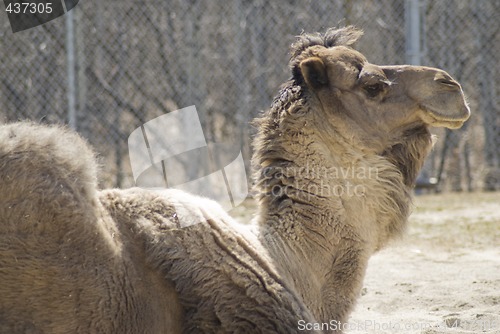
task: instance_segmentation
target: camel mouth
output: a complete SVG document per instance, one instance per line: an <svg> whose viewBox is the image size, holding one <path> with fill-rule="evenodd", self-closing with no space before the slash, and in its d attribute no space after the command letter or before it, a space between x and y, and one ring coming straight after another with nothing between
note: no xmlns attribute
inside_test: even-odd
<svg viewBox="0 0 500 334"><path fill-rule="evenodd" d="M470 115L470 110L468 106L465 106L465 110L460 114L456 116L443 115L442 113L431 110L423 107L423 112L421 117L424 122L431 126L436 127L445 127L451 129L458 129L462 127L465 122L469 119Z"/></svg>

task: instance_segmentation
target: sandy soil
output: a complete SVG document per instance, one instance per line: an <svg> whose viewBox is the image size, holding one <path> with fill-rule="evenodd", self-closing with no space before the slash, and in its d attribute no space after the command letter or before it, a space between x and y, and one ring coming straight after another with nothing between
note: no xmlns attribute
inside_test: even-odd
<svg viewBox="0 0 500 334"><path fill-rule="evenodd" d="M427 334L450 333L500 333L500 193L488 194L455 194L418 196L415 201L416 207L410 219L408 234L401 240L372 257L365 279L362 294L347 326L346 333L417 333Z"/></svg>

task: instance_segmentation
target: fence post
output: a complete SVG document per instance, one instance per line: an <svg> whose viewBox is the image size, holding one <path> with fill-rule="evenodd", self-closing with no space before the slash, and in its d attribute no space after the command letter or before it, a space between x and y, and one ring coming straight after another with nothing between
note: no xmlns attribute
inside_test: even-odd
<svg viewBox="0 0 500 334"><path fill-rule="evenodd" d="M420 0L405 0L405 21L406 43L406 62L412 65L421 65L421 38L420 34L421 30L420 24L421 20L420 15Z"/></svg>
<svg viewBox="0 0 500 334"><path fill-rule="evenodd" d="M75 57L74 36L74 32L73 11L69 10L65 15L66 31L66 43L67 65L67 87L68 109L68 124L72 129L76 130L77 126L76 121L76 94L75 67Z"/></svg>

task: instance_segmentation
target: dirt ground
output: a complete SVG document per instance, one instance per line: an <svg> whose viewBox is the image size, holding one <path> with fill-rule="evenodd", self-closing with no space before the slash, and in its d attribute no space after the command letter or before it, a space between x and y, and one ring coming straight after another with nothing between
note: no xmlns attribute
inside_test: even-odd
<svg viewBox="0 0 500 334"><path fill-rule="evenodd" d="M347 333L420 333L425 334L458 333L500 333L500 193L481 193L479 194L451 194L418 196L415 200L415 208L410 220L408 232L403 239L391 245L371 258L365 279L362 294L349 322Z"/></svg>
<svg viewBox="0 0 500 334"><path fill-rule="evenodd" d="M415 207L411 216L408 230L404 238L392 244L372 257L368 267L361 296L349 321L344 327L346 334L374 333L379 334L393 333L436 334L491 333L500 334L500 193L466 193L416 196ZM248 221L254 209L251 203L237 208L231 213L242 221Z"/></svg>

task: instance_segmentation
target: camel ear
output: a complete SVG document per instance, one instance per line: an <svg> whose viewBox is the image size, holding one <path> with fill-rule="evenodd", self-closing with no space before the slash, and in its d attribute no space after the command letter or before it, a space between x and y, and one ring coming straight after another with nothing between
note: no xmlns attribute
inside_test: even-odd
<svg viewBox="0 0 500 334"><path fill-rule="evenodd" d="M323 62L319 57L310 57L300 62L300 68L302 75L305 80L307 84L313 88L320 88L328 83L328 79L326 69L326 67Z"/></svg>

